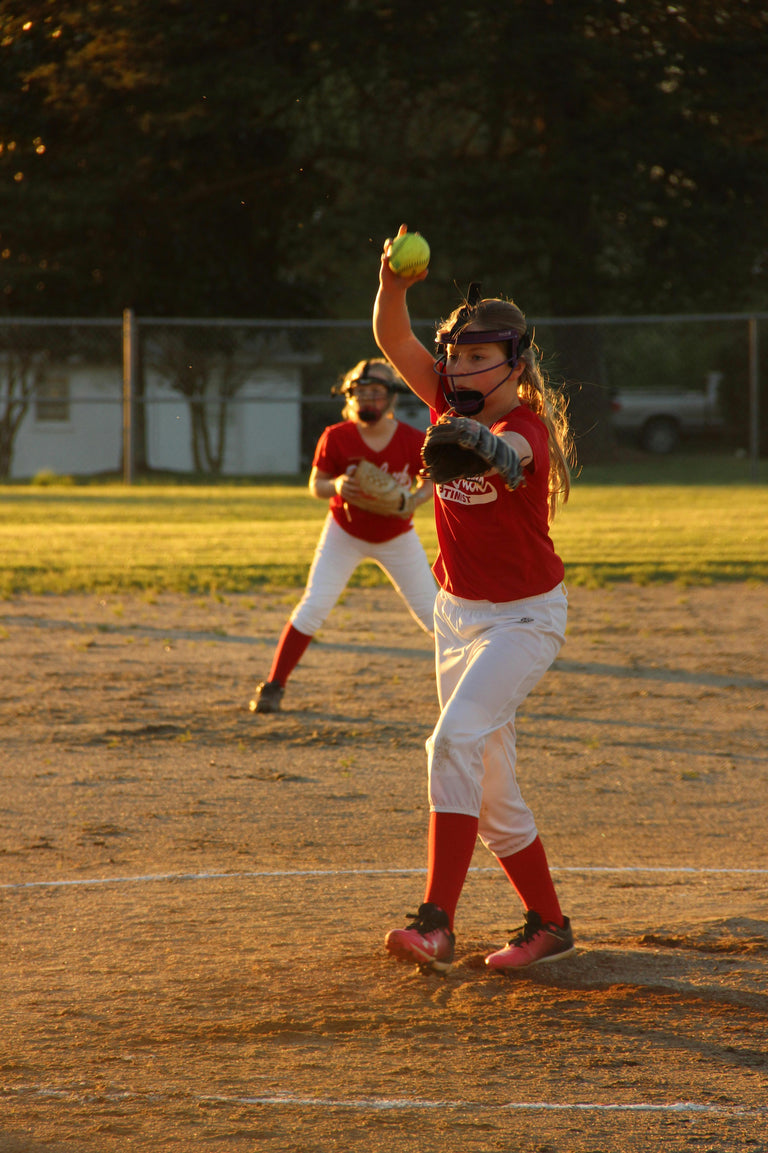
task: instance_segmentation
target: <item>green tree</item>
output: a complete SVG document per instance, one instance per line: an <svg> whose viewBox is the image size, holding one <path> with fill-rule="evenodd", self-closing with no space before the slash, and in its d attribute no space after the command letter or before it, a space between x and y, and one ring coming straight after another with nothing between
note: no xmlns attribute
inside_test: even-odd
<svg viewBox="0 0 768 1153"><path fill-rule="evenodd" d="M443 315L470 281L480 279L488 291L517 295L530 313L557 314L757 307L766 302L768 149L764 110L768 103L767 14L745 0L680 0L511 0L506 4L445 2L426 10L408 0L307 0L299 6L226 0L214 6L198 0L89 0L0 0L0 207L3 223L0 287L10 312L114 313L128 304L143 313L174 315L368 315L382 241L403 220L429 237L434 253L431 275L418 297L425 315Z"/></svg>
<svg viewBox="0 0 768 1153"><path fill-rule="evenodd" d="M297 16L289 28L277 3L179 3L174 0L74 3L2 1L2 101L0 105L4 266L5 307L17 312L114 313L128 305L143 313L252 315L311 307L313 291L296 280L294 270L282 271L280 244L285 213L303 214L303 199L318 194L318 185L298 178L291 133L293 73L310 80L312 53Z"/></svg>

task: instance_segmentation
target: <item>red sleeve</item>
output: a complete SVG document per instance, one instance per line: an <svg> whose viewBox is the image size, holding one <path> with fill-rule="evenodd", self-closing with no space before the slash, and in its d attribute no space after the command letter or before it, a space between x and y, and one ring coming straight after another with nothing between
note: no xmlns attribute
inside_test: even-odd
<svg viewBox="0 0 768 1153"><path fill-rule="evenodd" d="M342 424L328 426L321 435L316 445L312 465L319 470L332 476L336 476L346 471L349 461L347 453L343 451L340 443L342 438L336 430L346 427Z"/></svg>

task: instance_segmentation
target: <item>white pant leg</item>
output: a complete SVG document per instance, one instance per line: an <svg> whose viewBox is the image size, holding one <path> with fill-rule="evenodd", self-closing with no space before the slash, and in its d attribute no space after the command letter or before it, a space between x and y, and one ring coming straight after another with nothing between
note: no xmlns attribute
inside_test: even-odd
<svg viewBox="0 0 768 1153"><path fill-rule="evenodd" d="M370 544L344 532L329 512L315 550L304 595L289 617L295 630L312 637L320 628L340 597L357 565L369 557Z"/></svg>
<svg viewBox="0 0 768 1153"><path fill-rule="evenodd" d="M387 575L413 617L431 636L434 625L433 617L437 585L422 544L414 527L408 531L387 542L368 545L370 558L375 560Z"/></svg>
<svg viewBox="0 0 768 1153"><path fill-rule="evenodd" d="M515 724L511 722L488 736L483 756L485 772L478 832L482 843L498 857L502 858L522 850L534 841L538 832L533 814L523 799L516 774Z"/></svg>
<svg viewBox="0 0 768 1153"><path fill-rule="evenodd" d="M567 606L564 589L560 586L544 596L503 604L462 601L439 592L435 610L438 690L442 713L427 743L431 808L435 811L458 812L480 817L480 835L493 852L502 857L525 847L537 836L533 817L522 799L515 773L515 714L519 706L555 658L564 640Z"/></svg>

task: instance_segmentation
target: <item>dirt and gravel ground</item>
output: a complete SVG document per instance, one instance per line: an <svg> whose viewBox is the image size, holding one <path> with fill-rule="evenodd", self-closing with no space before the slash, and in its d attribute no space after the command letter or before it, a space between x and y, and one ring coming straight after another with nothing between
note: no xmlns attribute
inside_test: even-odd
<svg viewBox="0 0 768 1153"><path fill-rule="evenodd" d="M437 715L430 640L413 625L390 588L349 592L295 673L280 716L253 717L246 706L296 593L243 597L24 597L0 603L2 714L0 785L0 1153L319 1151L361 1150L586 1153L662 1150L728 1153L768 1149L768 932L766 839L768 588L740 585L696 589L668 586L572 589L568 644L519 717L520 771L580 946L574 958L514 979L486 975L481 957L520 921L520 906L480 846L459 908L457 965L447 978L425 977L385 955L382 937L421 901L427 813L423 743Z"/></svg>

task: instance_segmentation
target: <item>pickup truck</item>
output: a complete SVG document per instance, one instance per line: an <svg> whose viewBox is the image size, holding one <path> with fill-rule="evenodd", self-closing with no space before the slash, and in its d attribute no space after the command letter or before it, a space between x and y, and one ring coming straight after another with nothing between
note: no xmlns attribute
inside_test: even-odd
<svg viewBox="0 0 768 1153"><path fill-rule="evenodd" d="M617 432L631 435L648 452L662 454L674 452L683 437L716 432L722 430L723 420L718 407L718 393L723 373L709 372L705 389L676 392L634 389L615 392L611 401L613 425Z"/></svg>

